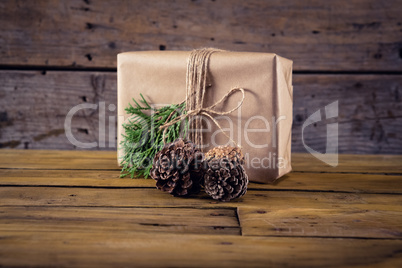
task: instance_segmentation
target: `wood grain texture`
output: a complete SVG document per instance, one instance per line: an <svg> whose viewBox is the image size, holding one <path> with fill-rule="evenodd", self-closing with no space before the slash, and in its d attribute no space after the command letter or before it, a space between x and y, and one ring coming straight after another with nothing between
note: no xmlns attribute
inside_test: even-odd
<svg viewBox="0 0 402 268"><path fill-rule="evenodd" d="M227 203L219 203L202 194L191 198L173 198L168 194L152 189L100 189L24 187L2 187L0 191L2 202L0 206L0 231L23 230L28 227L32 231L43 231L47 224L54 227L48 227L49 231L62 229L72 231L88 228L93 224L99 224L94 230L131 231L173 232L211 234L240 234L234 211L192 210L191 207L236 207L243 235L276 236L340 237L383 238L395 238L402 239L402 228L400 224L402 217L402 195L378 195L288 192L262 192L251 189L243 198ZM72 206L81 208L64 209L59 206ZM116 209L101 209L97 207L116 207ZM190 208L181 210L172 207ZM25 206L39 207L30 209ZM226 217L214 217L221 214Z"/></svg>
<svg viewBox="0 0 402 268"><path fill-rule="evenodd" d="M343 155L338 173L330 173L323 164L317 164L306 154L294 154L295 166L307 171L292 172L274 185L251 184L247 195L231 202L217 202L204 194L183 198L175 198L166 193L150 188L152 180L118 179L119 170L115 168L111 170L99 168L115 163L116 152L20 150L2 149L0 153L0 163L14 163L14 167L0 167L0 266L35 267L59 266L78 267L128 267L217 267L264 267L268 266L309 267L396 267L402 266L402 233L400 222L402 215L402 194L394 188L400 189L401 175L361 174L365 172L382 173L378 171L394 168L398 171L400 156L363 156Z"/></svg>
<svg viewBox="0 0 402 268"><path fill-rule="evenodd" d="M92 149L97 150L116 150L116 74L111 72L79 72L49 71L44 73L37 71L0 71L0 147L7 148L50 149L79 149L67 139L64 130L65 117L74 106L86 104L98 104L95 109L81 109L74 114L72 121L72 133L77 140L84 143L98 142ZM365 154L369 153L402 154L402 119L402 100L399 96L402 85L402 75L294 75L294 111L292 141L292 151L297 152L306 152L302 140L302 125L309 116L320 109L325 119L324 107L332 102L339 99L339 117L335 120L324 120L306 128L304 132L305 144L318 151L324 153L326 144L326 127L328 123L339 123L339 153L354 153ZM106 123L99 125L100 115L104 116ZM105 108L103 113L101 104Z"/></svg>
<svg viewBox="0 0 402 268"><path fill-rule="evenodd" d="M363 174L325 173L292 172L273 184L267 184L249 183L248 190L286 190L336 192L367 193L402 194L402 180L400 176ZM0 169L0 186L49 186L80 187L141 188L155 188L155 181L151 179L135 178L137 179L123 178L119 178L120 171L116 170L111 171L107 170L43 170L21 169Z"/></svg>
<svg viewBox="0 0 402 268"><path fill-rule="evenodd" d="M72 151L50 150L24 150L2 149L0 156L0 168L16 168L39 169L81 169L116 170L120 169L117 164L117 153L110 151Z"/></svg>
<svg viewBox="0 0 402 268"><path fill-rule="evenodd" d="M96 149L116 149L116 135L114 131L110 141L109 136L109 116L113 117L117 123L116 112L109 110L109 105L114 105L115 110L117 101L116 77L115 73L56 72L26 71L22 72L8 71L0 71L0 105L1 109L0 132L0 147L13 148L40 149L72 149L77 148L67 138L65 132L65 120L70 110L77 105L96 104L96 108L81 109L74 113L71 123L71 130L76 140L85 143L98 142ZM105 112L101 113L105 118L105 130L99 134L100 106L104 104ZM112 123L111 131L115 130L116 123ZM105 142L105 146L100 145L101 137Z"/></svg>
<svg viewBox="0 0 402 268"><path fill-rule="evenodd" d="M402 154L402 102L400 97L402 85L402 3L398 0L381 1L371 0L309 1L212 0L124 1L61 0L16 1L0 1L0 184L0 267L297 267L402 267L402 156L389 154ZM251 183L246 196L226 203L215 201L204 193L186 198L176 198L155 189L154 180L118 178L120 169L116 164L116 55L120 52L139 50L189 50L198 47L216 47L236 51L274 52L294 61L294 109L292 145L293 152L307 152L301 139L303 122L318 109L325 118L325 106L334 101L339 101L339 115L337 119L324 120L306 128L304 132L306 145L320 152L325 152L327 123L339 123L339 165L335 168L326 165L309 154L292 153L293 171L272 185ZM77 111L72 121L72 132L78 141L99 143L89 151L83 151L66 139L64 122L67 114L75 105L97 104L96 108ZM53 151L20 149L60 149ZM350 154L382 154L359 156Z"/></svg>
<svg viewBox="0 0 402 268"><path fill-rule="evenodd" d="M215 207L224 208L245 207L250 206L254 207L258 210L275 209L275 210L292 208L328 209L339 208L361 210L383 210L396 212L401 211L402 199L400 195L363 194L349 193L330 193L287 191L269 191L250 190L244 197L228 202L219 202L212 199L204 193L186 198L173 198L170 194L152 189L143 188L139 189L127 189L83 188L75 187L71 188L57 187L13 187L1 187L0 192L2 199L0 206L74 206L97 207L150 207L208 208Z"/></svg>
<svg viewBox="0 0 402 268"><path fill-rule="evenodd" d="M2 202L0 211L4 208L4 221L0 215L0 230L24 230L29 226L30 230L41 230L47 224L57 226L47 229L54 230L60 228L71 231L79 230L98 221L102 221L95 231L101 228L105 231L114 226L113 232L130 230L139 232L152 231L169 233L169 232L230 234L239 233L234 218L220 220L214 217L201 221L196 218L206 213L208 217L216 214L210 211L198 211L180 212L172 208L236 208L242 230L242 236L268 236L370 238L385 238L402 239L400 221L402 217L402 195L351 194L294 192L263 192L251 190L243 198L227 203L216 202L204 194L188 198L173 198L168 194L152 189L102 189L23 187L1 187L0 192ZM13 213L15 206L24 206L47 207L37 212L22 212L17 208ZM116 207L108 212L104 210L99 211L99 207ZM80 209L58 209L61 207L80 207ZM135 208L149 208L149 210L140 210ZM176 220L180 213L185 215ZM63 224L63 218L70 223ZM125 214L133 212L135 216ZM104 212L104 219L99 219ZM165 224L172 228L164 228ZM206 220L207 223L199 225ZM7 225L2 227L2 222ZM232 212L226 212L233 216ZM42 223L46 218L46 224Z"/></svg>
<svg viewBox="0 0 402 268"><path fill-rule="evenodd" d="M402 218L402 211L366 210L350 208L341 206L337 207L329 209L298 207L291 207L283 209L271 208L267 210L252 208L239 208L238 211L242 229L242 234L246 236L300 236L313 237L317 236L330 237L376 238L402 238L402 228L400 221Z"/></svg>
<svg viewBox="0 0 402 268"><path fill-rule="evenodd" d="M61 169L84 170L120 170L117 164L117 156L116 152L108 151L81 151L73 150L69 151L55 150L28 150L2 149L0 155L0 168L10 169L14 168L25 169L37 169L54 170ZM402 174L402 167L400 164L402 161L402 156L396 155L353 155L343 154L339 155L339 165L335 167L330 166L320 161L310 154L300 153L292 153L292 163L293 171L300 172L315 172L338 173L367 173Z"/></svg>
<svg viewBox="0 0 402 268"><path fill-rule="evenodd" d="M42 267L50 264L54 266L117 267L133 266L138 267L164 267L168 266L181 267L240 267L267 267L267 265L278 267L290 266L305 267L398 267L402 262L401 250L402 242L393 240L322 239L304 238L305 239L226 236L191 235L153 234L129 233L109 233L49 232L45 235L40 232L10 232L2 234L2 246L0 250L1 258L0 263L4 266Z"/></svg>
<svg viewBox="0 0 402 268"><path fill-rule="evenodd" d="M230 50L272 52L294 60L296 70L370 70L383 71L402 70L401 57L402 41L401 36L402 26L400 18L401 5L398 0L382 2L375 1L347 0L327 2L315 1L231 1L195 1L173 0L160 2L150 1L59 1L32 2L4 1L0 3L0 21L2 26L0 34L0 53L3 65L21 65L116 68L116 54L123 51L144 50L185 50L199 47L212 46Z"/></svg>
<svg viewBox="0 0 402 268"><path fill-rule="evenodd" d="M202 234L229 235L240 235L240 229L235 210L231 209L211 209L147 208L107 208L103 207L97 208L73 207L0 207L0 233L27 230L34 232L75 232L79 233L102 232L127 233L139 233L144 232L155 233Z"/></svg>
<svg viewBox="0 0 402 268"><path fill-rule="evenodd" d="M320 161L310 154L292 153L292 165L294 171L302 172L306 171L313 172L326 172L335 173L339 172L350 173L358 173L362 174L373 173L398 174L402 174L402 167L400 163L402 163L402 155L361 155L339 154L339 165L335 167L330 166Z"/></svg>
<svg viewBox="0 0 402 268"><path fill-rule="evenodd" d="M338 153L371 154L401 154L402 142L402 135L398 135L402 130L402 100L400 96L402 85L402 76L398 75L294 75L294 95L292 139L292 150L296 152L305 152L302 140L302 127L307 118L315 112L320 109L322 120L305 128L304 135L306 145L324 154L327 140L326 134L327 123L338 123ZM338 119L326 119L325 106L338 100Z"/></svg>

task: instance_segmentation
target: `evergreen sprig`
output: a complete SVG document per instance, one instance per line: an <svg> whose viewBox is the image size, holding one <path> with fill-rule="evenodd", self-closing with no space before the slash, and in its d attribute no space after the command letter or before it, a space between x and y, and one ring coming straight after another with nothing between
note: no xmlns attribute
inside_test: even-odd
<svg viewBox="0 0 402 268"><path fill-rule="evenodd" d="M142 105L133 99L135 106L130 105L125 110L130 116L129 122L122 125L125 131L122 142L120 144L124 154L121 160L122 169L120 177L131 176L131 178L136 177L148 177L152 166L153 159L157 152L161 150L164 145L163 136L163 130L158 129L160 126L185 113L185 103L167 105L161 108L152 108L140 93ZM187 130L187 119L174 124L166 129L165 142L169 143L182 136L186 136Z"/></svg>

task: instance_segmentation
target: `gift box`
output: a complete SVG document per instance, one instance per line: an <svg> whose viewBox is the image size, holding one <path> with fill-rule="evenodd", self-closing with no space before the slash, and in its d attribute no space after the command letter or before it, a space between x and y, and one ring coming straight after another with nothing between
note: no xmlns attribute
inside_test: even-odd
<svg viewBox="0 0 402 268"><path fill-rule="evenodd" d="M241 146L245 159L245 168L250 180L255 182L270 183L291 170L291 142L293 89L292 84L292 61L271 53L257 53L220 51L211 55L207 68L207 84L203 106L209 107L218 101L233 88L244 88L244 98L239 108L229 114L213 116L218 125L208 118L203 118L203 139L202 150L205 151L219 145L226 145L234 142ZM128 119L125 109L131 103L133 98L138 100L141 93L149 103L160 106L166 104L179 103L186 99L186 76L188 60L191 51L142 51L140 52L126 52L118 55L118 145L121 141L124 129L122 125ZM215 109L222 111L229 111L238 105L242 99L241 93L233 93ZM123 152L118 148L118 158L121 159Z"/></svg>

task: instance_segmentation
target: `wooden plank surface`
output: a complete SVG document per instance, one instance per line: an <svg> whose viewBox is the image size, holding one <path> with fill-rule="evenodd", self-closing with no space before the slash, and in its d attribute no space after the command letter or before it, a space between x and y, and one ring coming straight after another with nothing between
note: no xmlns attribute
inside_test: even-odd
<svg viewBox="0 0 402 268"><path fill-rule="evenodd" d="M247 189L258 190L286 190L309 191L349 192L354 193L387 193L402 194L402 180L400 176L386 175L364 174L325 173L325 175L321 173L299 172L292 172L273 184L250 183ZM43 170L21 169L0 169L0 186L36 186L93 187L124 188L156 188L154 179L134 178L119 178L121 172L117 170Z"/></svg>
<svg viewBox="0 0 402 268"><path fill-rule="evenodd" d="M301 172L305 171L316 172L327 172L336 173L338 172L368 174L366 173L402 174L402 155L361 155L339 154L339 165L335 167L330 166L318 160L313 156L309 154L304 154L294 153L292 156L292 166L294 166L293 170Z"/></svg>
<svg viewBox="0 0 402 268"><path fill-rule="evenodd" d="M116 67L116 54L123 51L144 50L181 50L209 46L232 50L268 52L274 52L280 55L295 60L295 70L324 70L343 71L348 70L401 71L401 37L402 25L400 20L401 4L399 0L391 0L386 2L349 0L327 2L317 1L229 1L178 1L172 0L160 2L152 1L116 1L112 4L108 1L60 1L29 2L4 1L0 2L0 22L2 26L0 33L0 53L3 65L65 66L73 68L80 67Z"/></svg>
<svg viewBox="0 0 402 268"><path fill-rule="evenodd" d="M304 129L305 144L324 154L326 148L327 136L327 123L338 123L338 153L369 154L402 154L402 135L398 135L402 129L402 119L402 101L400 97L400 89L402 85L402 75L294 75L293 115L292 142L292 152L306 152L302 140L302 127L307 118L316 111L320 109L323 120ZM324 107L333 101L338 101L338 117L334 120L325 120Z"/></svg>
<svg viewBox="0 0 402 268"><path fill-rule="evenodd" d="M402 216L402 197L398 195L370 195L293 192L262 192L250 189L245 197L228 203L219 203L209 198L205 194L190 198L173 198L166 193L160 192L154 189L86 189L78 188L50 188L2 187L0 191L2 202L0 206L11 207L10 211L14 211L14 206L48 206L45 211L39 209L39 215L46 219L47 215L52 214L54 218L49 218L50 222L57 223L62 220L57 218L71 218L72 222L79 221L82 217L80 208L72 211L62 209L58 212L54 209L48 213L49 207L71 206L89 206L95 208L94 212L85 214L87 224L93 224L100 213L96 207L142 207L148 208L161 207L152 213L162 213L163 217L159 216L151 217L153 223L162 224L172 222L172 215L179 215L179 211L169 208L182 207L186 208L201 207L213 207L238 208L238 213L243 235L278 236L341 237L383 238L402 238L402 227L400 223ZM206 233L206 230L201 230L197 217L211 216L212 211L194 211L193 216L190 212L183 211L184 218L173 222L180 221L184 224L192 221L197 222L193 228L183 228L184 233L196 230L201 233ZM35 220L35 216L25 216L16 209L17 214L9 213L6 209L6 222L14 225L13 228L23 229L25 221ZM119 217L130 217L128 208L125 213L118 210L109 214L117 229L128 229L123 220L118 220ZM147 221L147 217L133 209L132 213L138 213L130 218L130 222L134 223ZM216 218L212 217L207 224L211 224L215 220L215 227L226 229L225 220L219 225ZM143 230L134 224L129 226L133 230ZM229 225L231 231L236 233L240 230L233 229L234 225ZM107 229L109 223L107 219L105 225L99 228ZM37 229L38 224L34 221L32 229ZM231 223L235 224L232 214ZM165 232L169 232L169 228L165 228ZM163 207L168 211L163 213ZM65 228L70 230L69 225ZM0 216L0 226L2 221Z"/></svg>
<svg viewBox="0 0 402 268"><path fill-rule="evenodd" d="M373 209L362 209L350 208L342 206L336 207L328 209L319 208L293 207L282 209L275 208L268 210L264 210L253 208L239 208L239 217L241 220L242 234L246 236L278 236L335 237L370 238L402 238L402 228L400 220L402 219L402 212L400 208L398 211L389 211Z"/></svg>
<svg viewBox="0 0 402 268"><path fill-rule="evenodd" d="M318 238L255 237L159 234L95 232L84 233L78 232L46 232L24 232L9 232L2 235L1 243L6 246L0 246L1 262L4 266L35 267L51 266L120 267L134 266L139 267L164 267L168 266L181 267L264 267L270 266L277 267L397 267L402 264L401 252L402 241L398 240L325 239Z"/></svg>
<svg viewBox="0 0 402 268"><path fill-rule="evenodd" d="M328 168L307 154L293 154L294 168L300 171L290 173L273 185L252 184L244 197L228 202L217 202L203 193L185 198L175 198L154 188L154 181L150 179L118 179L119 171L115 166L116 154L112 152L78 151L12 150L2 149L0 155L0 193L0 266L59 266L80 267L84 266L189 267L212 267L220 266L243 267L287 266L296 267L399 267L402 263L402 198L401 189L402 177L399 170L400 156L375 155L371 156L342 155L339 168Z"/></svg>
<svg viewBox="0 0 402 268"><path fill-rule="evenodd" d="M78 170L82 169L119 170L117 159L117 152L107 151L71 151L49 150L24 150L2 149L0 156L0 168L14 168L37 169L69 169Z"/></svg>
<svg viewBox="0 0 402 268"><path fill-rule="evenodd" d="M401 210L402 202L402 197L399 195L387 194L365 194L343 193L331 193L287 191L269 191L250 190L245 197L228 202L219 202L202 193L198 195L186 198L174 198L168 194L154 189L143 188L137 189L91 188L68 187L1 187L0 192L2 199L0 206L64 206L119 207L154 207L207 208L215 207L224 208L231 208L241 206L251 206L257 209L283 209L295 207L302 208L317 208L326 209L339 208L360 210L384 210L397 212Z"/></svg>
<svg viewBox="0 0 402 268"><path fill-rule="evenodd" d="M179 208L121 208L99 207L95 208L87 207L26 207L13 206L11 207L0 207L0 232L7 232L29 230L29 232L75 232L79 233L96 232L128 232L171 233L186 234L233 235L240 235L240 226L234 209L201 209Z"/></svg>
<svg viewBox="0 0 402 268"><path fill-rule="evenodd" d="M7 148L44 149L73 149L77 148L66 137L64 124L68 112L74 107L81 104L99 104L104 101L105 109L105 132L100 135L105 138L105 145L102 149L116 149L116 133L109 141L109 116L114 117L115 121L111 130L115 134L117 120L116 115L117 96L116 73L61 72L17 71L0 71L0 99L1 115L0 147ZM72 132L75 138L82 143L99 142L99 105L96 109L82 109L76 112L72 119ZM109 105L114 105L115 110L109 110Z"/></svg>
<svg viewBox="0 0 402 268"><path fill-rule="evenodd" d="M117 153L109 151L72 151L50 150L26 150L2 149L0 156L0 168L47 169L59 169L82 170L88 169L101 170L120 170L117 164ZM402 174L402 156L396 155L355 155L339 154L339 165L336 167L332 167L322 162L309 154L292 153L292 163L293 171L300 172L356 173Z"/></svg>
<svg viewBox="0 0 402 268"><path fill-rule="evenodd" d="M105 105L105 130L100 132L99 123L100 109L82 109L75 114L72 121L72 133L77 140L84 143L99 142L93 149L98 150L116 150L116 109L117 97L116 74L111 72L96 72L48 71L44 73L37 71L0 71L0 148L39 149L77 149L67 138L64 129L65 118L70 110L77 105L90 104ZM402 120L402 100L399 96L402 83L402 75L295 75L294 77L294 109L292 147L293 152L306 152L301 138L302 125L310 115L334 101L339 100L339 117L333 122L338 122L339 134L338 142L340 153L377 154L402 154ZM327 119L306 128L304 132L305 143L317 151L325 152ZM100 143L103 136L104 146Z"/></svg>

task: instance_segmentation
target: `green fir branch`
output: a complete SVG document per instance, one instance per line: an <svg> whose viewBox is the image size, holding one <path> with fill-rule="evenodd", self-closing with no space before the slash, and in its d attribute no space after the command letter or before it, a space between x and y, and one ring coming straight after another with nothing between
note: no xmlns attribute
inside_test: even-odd
<svg viewBox="0 0 402 268"><path fill-rule="evenodd" d="M122 125L125 131L123 139L120 145L123 150L124 154L121 160L122 169L120 177L124 177L128 175L132 178L137 177L143 177L147 178L150 174L154 157L159 150L164 146L163 137L163 131L158 128L168 122L185 113L185 103L168 105L158 109L151 107L140 93L141 98L140 103L133 98L134 106L130 104L125 110L131 116L128 122ZM165 140L169 143L180 137L185 137L187 133L188 125L187 119L174 124L166 129Z"/></svg>

